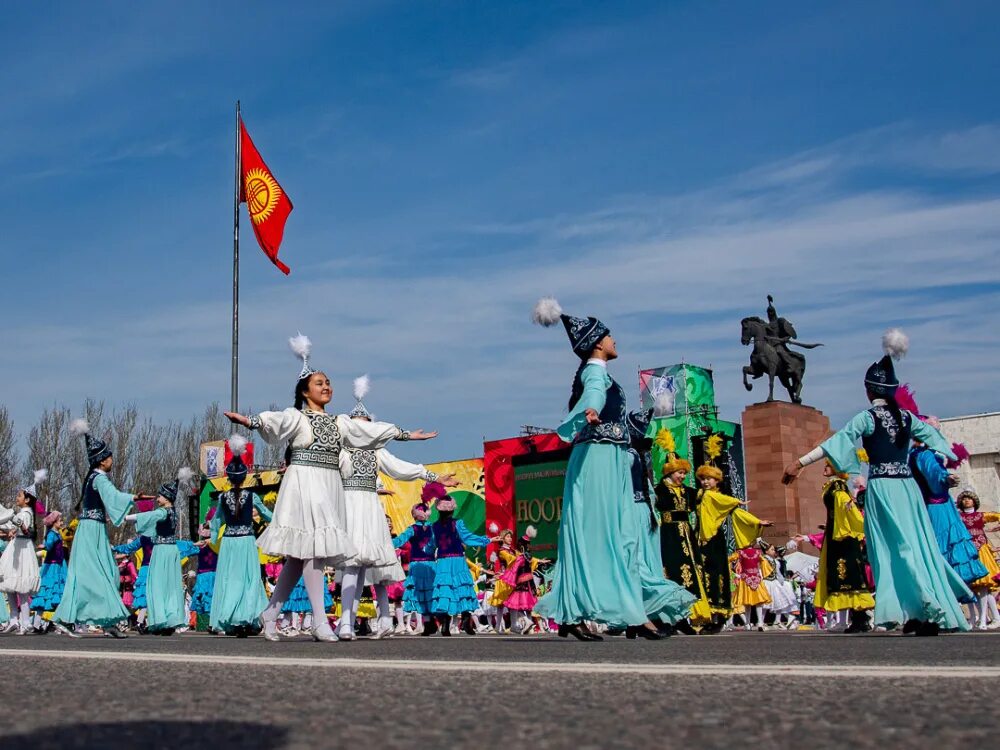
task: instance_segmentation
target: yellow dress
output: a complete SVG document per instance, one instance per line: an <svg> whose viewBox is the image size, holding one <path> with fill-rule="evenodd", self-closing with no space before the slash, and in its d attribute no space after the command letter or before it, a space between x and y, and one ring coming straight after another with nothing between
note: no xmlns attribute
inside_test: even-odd
<svg viewBox="0 0 1000 750"><path fill-rule="evenodd" d="M970 588L975 589L994 591L1000 589L1000 582L996 579L1000 574L1000 566L989 542L985 535L984 527L986 523L993 523L1000 522L1000 513L993 513L987 512L967 514L960 511L959 514L966 526L969 530L974 542L978 547L978 556L980 561L987 570L987 575L968 584ZM974 522L970 523L973 518Z"/></svg>
<svg viewBox="0 0 1000 750"><path fill-rule="evenodd" d="M761 533L760 519L740 507L741 500L714 490L701 490L698 496L698 523L706 593L712 614L717 614L728 617L733 611L732 575L725 535L718 533L727 517L731 519L731 524L737 548L741 549L752 546Z"/></svg>
<svg viewBox="0 0 1000 750"><path fill-rule="evenodd" d="M863 516L850 496L842 479L836 478L825 485L823 498L827 511L826 537L822 545L813 606L832 612L848 609L853 610L866 610L875 608L874 598L868 589L862 545L865 537ZM838 562L835 567L830 563L834 558Z"/></svg>
<svg viewBox="0 0 1000 750"><path fill-rule="evenodd" d="M741 549L736 555L737 569L738 575L733 602L734 608L758 606L771 604L772 600L769 591L762 581L773 572L771 565L755 546L747 549Z"/></svg>

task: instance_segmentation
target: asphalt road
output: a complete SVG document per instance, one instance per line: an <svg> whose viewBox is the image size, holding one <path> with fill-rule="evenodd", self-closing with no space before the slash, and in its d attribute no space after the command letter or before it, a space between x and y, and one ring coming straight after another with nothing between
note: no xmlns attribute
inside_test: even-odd
<svg viewBox="0 0 1000 750"><path fill-rule="evenodd" d="M1000 670L1000 634L966 634L923 639L893 635L854 636L802 633L734 633L711 637L672 638L662 642L628 642L620 638L589 644L548 637L414 637L324 645L303 639L276 644L195 634L132 637L125 641L96 638L71 640L56 636L0 637L7 709L0 727L0 748L170 748L175 749L397 747L605 748L610 747L809 747L813 748L958 747L960 742L993 742Z"/></svg>

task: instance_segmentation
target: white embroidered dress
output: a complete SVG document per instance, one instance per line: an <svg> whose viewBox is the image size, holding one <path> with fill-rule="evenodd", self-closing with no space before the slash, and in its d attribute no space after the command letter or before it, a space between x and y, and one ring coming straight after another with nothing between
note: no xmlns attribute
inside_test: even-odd
<svg viewBox="0 0 1000 750"><path fill-rule="evenodd" d="M357 551L356 556L346 562L346 566L366 566L365 585L386 584L404 580L405 576L394 549L384 507L377 493L379 471L396 480L409 481L417 480L434 481L439 477L424 466L403 461L384 448L377 450L349 450L348 454L353 470L352 476L344 479L347 509L347 532Z"/></svg>
<svg viewBox="0 0 1000 750"><path fill-rule="evenodd" d="M33 594L40 589L39 567L33 537L34 529L32 509L25 507L13 512L3 509L0 518L11 521L15 528L17 534L0 556L0 591L4 592L24 594Z"/></svg>
<svg viewBox="0 0 1000 750"><path fill-rule="evenodd" d="M341 453L344 448L377 450L393 439L407 440L410 434L391 424L378 422L366 422L304 409L289 408L279 412L263 412L250 418L250 428L258 431L266 442L277 445L290 444L291 458L281 483L271 523L258 540L258 546L265 554L286 556L299 559L322 559L325 566L341 567L357 558L358 552L347 531L346 498L340 469Z"/></svg>

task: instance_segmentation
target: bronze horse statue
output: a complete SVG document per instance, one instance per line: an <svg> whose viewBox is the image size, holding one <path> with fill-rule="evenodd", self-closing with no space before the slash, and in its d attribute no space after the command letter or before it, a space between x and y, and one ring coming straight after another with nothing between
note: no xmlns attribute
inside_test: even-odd
<svg viewBox="0 0 1000 750"><path fill-rule="evenodd" d="M753 348L750 358L750 365L743 368L743 382L747 391L753 390L748 378L758 379L766 374L769 379L769 389L768 402L774 401L774 382L776 377L787 391L792 402L798 404L802 403L801 393L806 363L805 357L800 353L788 349L789 344L809 349L815 348L823 344L803 344L794 340L796 334L790 323L782 318L776 319L777 329L758 316L744 318L741 322L742 330L741 343L746 346L753 343Z"/></svg>

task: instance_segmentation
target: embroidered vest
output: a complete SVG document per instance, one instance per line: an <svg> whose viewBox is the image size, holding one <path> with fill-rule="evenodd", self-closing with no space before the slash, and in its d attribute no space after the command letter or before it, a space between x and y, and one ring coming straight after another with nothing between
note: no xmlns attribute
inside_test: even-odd
<svg viewBox="0 0 1000 750"><path fill-rule="evenodd" d="M100 473L95 470L91 470L84 480L81 497L81 511L79 516L79 520L93 520L102 523L106 523L106 516L103 501L98 491L94 486L94 481Z"/></svg>
<svg viewBox="0 0 1000 750"><path fill-rule="evenodd" d="M353 450L351 454L354 472L352 477L343 479L344 489L371 492L377 492L378 466L375 450Z"/></svg>
<svg viewBox="0 0 1000 750"><path fill-rule="evenodd" d="M599 415L601 420L601 424L593 425L587 424L580 432L576 439L575 443L609 443L623 445L628 445L629 439L626 420L627 412L625 392L617 382L613 380L606 393L606 402Z"/></svg>
<svg viewBox="0 0 1000 750"><path fill-rule="evenodd" d="M168 508L166 517L156 523L155 531L155 535L152 539L153 545L168 544L175 544L177 540L176 531L176 516L173 508Z"/></svg>
<svg viewBox="0 0 1000 750"><path fill-rule="evenodd" d="M301 412L309 421L314 440L307 448L291 448L290 465L299 465L330 469L339 470L339 456L342 449L342 439L336 417L322 412L303 411Z"/></svg>
<svg viewBox="0 0 1000 750"><path fill-rule="evenodd" d="M234 489L220 494L221 510L226 528L223 537L240 537L253 535L253 505L254 495L251 491L244 489L239 489L239 497Z"/></svg>
<svg viewBox="0 0 1000 750"><path fill-rule="evenodd" d="M433 533L430 523L415 523L413 526L413 535L410 541L410 562L430 561L434 559L433 553L429 553L425 550L430 544Z"/></svg>
<svg viewBox="0 0 1000 750"><path fill-rule="evenodd" d="M879 405L869 410L874 422L875 428L873 433L863 437L862 442L870 460L869 479L890 478L904 479L912 477L909 461L910 429L910 414L902 410L902 425L898 425L887 407ZM897 446L896 440L900 431L904 432L906 437L901 448Z"/></svg>

